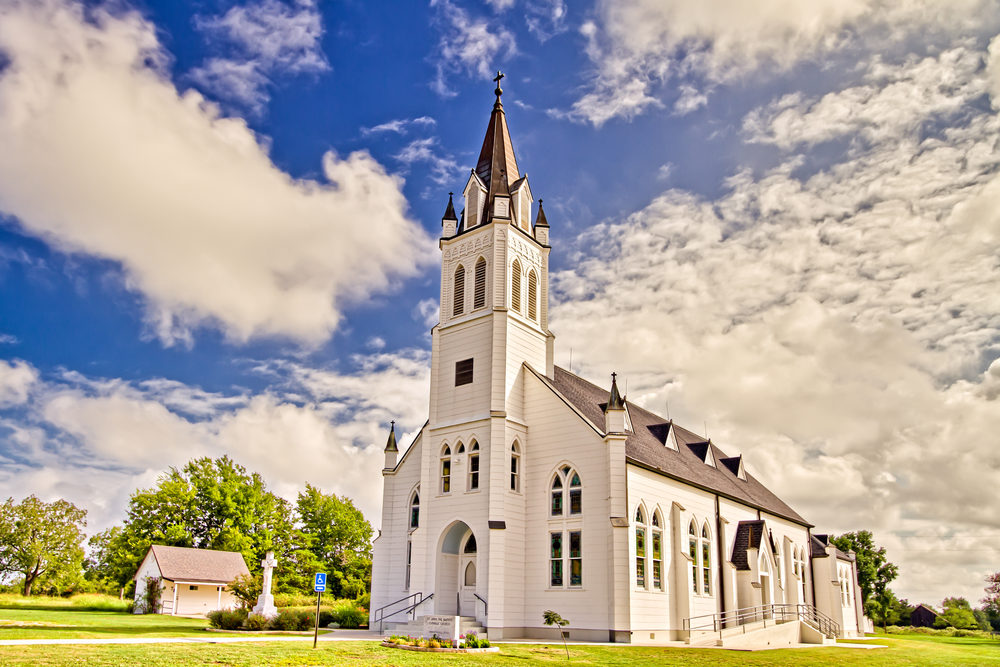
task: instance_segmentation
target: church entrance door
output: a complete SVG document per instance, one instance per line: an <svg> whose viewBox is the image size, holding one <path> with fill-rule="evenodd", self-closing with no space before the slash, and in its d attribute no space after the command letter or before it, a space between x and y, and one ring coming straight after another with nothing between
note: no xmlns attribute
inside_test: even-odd
<svg viewBox="0 0 1000 667"><path fill-rule="evenodd" d="M476 538L469 526L463 522L456 521L443 531L438 551L436 567L434 608L436 614L476 616L478 608L476 596L479 564Z"/></svg>
<svg viewBox="0 0 1000 667"><path fill-rule="evenodd" d="M477 581L477 547L475 537L470 533L464 546L459 562L458 582L459 586L459 615L476 617L477 599L475 596Z"/></svg>

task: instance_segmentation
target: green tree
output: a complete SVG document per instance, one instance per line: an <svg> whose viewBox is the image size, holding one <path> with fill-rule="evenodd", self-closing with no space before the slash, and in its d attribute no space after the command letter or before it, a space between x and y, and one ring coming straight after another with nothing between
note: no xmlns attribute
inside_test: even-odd
<svg viewBox="0 0 1000 667"><path fill-rule="evenodd" d="M989 623L994 631L1000 631L1000 571L987 575L986 580L985 596L981 600L983 606L982 609L985 613Z"/></svg>
<svg viewBox="0 0 1000 667"><path fill-rule="evenodd" d="M568 647L565 634L561 629L569 624L569 621L553 610L545 610L543 613L543 620L544 624L550 626L554 625L558 627L562 638L564 642L564 647L566 651L567 659L569 659Z"/></svg>
<svg viewBox="0 0 1000 667"><path fill-rule="evenodd" d="M84 578L93 585L94 590L111 593L118 593L120 598L123 598L135 572L131 556L126 547L121 526L115 526L92 536L88 541L88 555L84 562Z"/></svg>
<svg viewBox="0 0 1000 667"><path fill-rule="evenodd" d="M935 619L934 627L938 628L951 627L959 629L974 629L978 628L978 623L973 612L970 604L965 598L955 597L944 598L942 605L942 613Z"/></svg>
<svg viewBox="0 0 1000 667"><path fill-rule="evenodd" d="M843 552L854 551L857 560L858 582L863 596L862 601L866 614L875 611L886 627L892 600L888 584L898 576L898 567L887 559L885 547L876 547L872 533L867 530L848 533L832 538L830 542Z"/></svg>
<svg viewBox="0 0 1000 667"><path fill-rule="evenodd" d="M16 505L11 497L0 507L0 576L17 573L23 576L23 595L28 596L36 584L78 578L84 555L82 544L85 536L83 530L86 524L86 511L62 499L47 504L32 494Z"/></svg>
<svg viewBox="0 0 1000 667"><path fill-rule="evenodd" d="M314 557L312 565L328 572L332 592L339 596L358 598L370 589L372 527L349 498L326 493L307 483L305 492L298 493L296 507L300 527L298 533L300 546ZM308 560L304 553L298 555L303 560ZM311 578L307 585L311 588Z"/></svg>
<svg viewBox="0 0 1000 667"><path fill-rule="evenodd" d="M133 575L151 543L241 552L251 570L257 570L267 550L275 550L281 564L284 555L291 547L293 528L290 504L266 489L264 481L258 473L249 473L225 455L220 459L204 458L191 460L181 469L173 468L161 477L154 488L137 490L130 498L127 517L121 532L110 541L111 548L123 556L115 561L119 585L127 585L121 577Z"/></svg>

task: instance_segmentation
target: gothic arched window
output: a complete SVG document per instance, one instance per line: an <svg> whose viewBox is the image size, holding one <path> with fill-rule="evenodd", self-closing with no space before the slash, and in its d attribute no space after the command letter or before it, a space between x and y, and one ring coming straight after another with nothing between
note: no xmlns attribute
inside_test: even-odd
<svg viewBox="0 0 1000 667"><path fill-rule="evenodd" d="M475 266L474 287L474 303L473 308L478 309L486 306L486 261L482 256L477 261Z"/></svg>
<svg viewBox="0 0 1000 667"><path fill-rule="evenodd" d="M449 446L445 445L442 450L440 462L441 478L441 493L450 493L451 469L451 450Z"/></svg>
<svg viewBox="0 0 1000 667"><path fill-rule="evenodd" d="M641 504L637 509L635 517L635 535L636 585L644 589L646 585L646 570L647 554L646 535L647 531L645 518Z"/></svg>
<svg viewBox="0 0 1000 667"><path fill-rule="evenodd" d="M470 446L468 465L468 490L475 490L479 488L479 477L480 473L479 468L480 459L479 450L479 445L474 440Z"/></svg>
<svg viewBox="0 0 1000 667"><path fill-rule="evenodd" d="M692 584L692 591L697 593L699 589L698 582L698 533L695 521L692 517L688 530L689 542L689 547L688 554L691 560Z"/></svg>
<svg viewBox="0 0 1000 667"><path fill-rule="evenodd" d="M511 308L514 312L521 313L521 266L519 260L515 259L512 265L511 272Z"/></svg>
<svg viewBox="0 0 1000 667"><path fill-rule="evenodd" d="M566 584L563 574L568 570L568 587L579 587L583 586L582 573L582 532L579 528L580 522L578 516L582 511L582 484L579 474L568 465L563 465L553 475L550 487L550 587L562 587ZM565 510L567 493L569 512ZM568 549L563 548L568 545Z"/></svg>
<svg viewBox="0 0 1000 667"><path fill-rule="evenodd" d="M701 557L702 585L702 593L707 595L711 593L711 540L707 521L703 526L701 533Z"/></svg>
<svg viewBox="0 0 1000 667"><path fill-rule="evenodd" d="M454 288L453 297L453 316L457 316L464 313L465 297L465 269L463 265L459 265L455 271L453 284Z"/></svg>
<svg viewBox="0 0 1000 667"><path fill-rule="evenodd" d="M532 321L537 321L537 277L535 271L531 270L528 275L528 294L527 298L528 302L528 316Z"/></svg>
<svg viewBox="0 0 1000 667"><path fill-rule="evenodd" d="M652 585L655 590L663 590L662 563L662 551L663 547L662 526L659 510L655 510L652 516L651 539L652 577Z"/></svg>
<svg viewBox="0 0 1000 667"><path fill-rule="evenodd" d="M419 487L413 491L410 503L409 529L416 529L419 525L419 510L420 506L419 491Z"/></svg>
<svg viewBox="0 0 1000 667"><path fill-rule="evenodd" d="M520 472L519 468L520 464L520 449L518 441L514 441L511 448L510 479L510 489L515 492L519 491Z"/></svg>

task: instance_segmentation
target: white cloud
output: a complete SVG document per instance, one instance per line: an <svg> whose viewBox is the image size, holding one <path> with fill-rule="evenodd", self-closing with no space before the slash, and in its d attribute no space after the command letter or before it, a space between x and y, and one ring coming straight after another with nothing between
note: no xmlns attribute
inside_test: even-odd
<svg viewBox="0 0 1000 667"><path fill-rule="evenodd" d="M19 343L19 339L15 336L11 334L0 333L0 344L9 345L13 345Z"/></svg>
<svg viewBox="0 0 1000 667"><path fill-rule="evenodd" d="M427 116L422 116L410 119L397 119L383 123L370 127L363 127L361 130L363 136L390 132L403 135L407 133L408 129L414 126L431 127L436 125L435 119Z"/></svg>
<svg viewBox="0 0 1000 667"><path fill-rule="evenodd" d="M525 10L525 20L528 28L540 41L544 42L556 35L565 32L568 28L566 19L568 12L567 6L564 0L541 0L529 3Z"/></svg>
<svg viewBox="0 0 1000 667"><path fill-rule="evenodd" d="M994 108L1000 109L1000 36L996 36L989 44L987 66L987 79L992 103Z"/></svg>
<svg viewBox="0 0 1000 667"><path fill-rule="evenodd" d="M970 34L997 25L995 0L958 0L944 4L933 0L898 2L875 0L822 0L806 3L771 0L749 3L738 0L716 0L695 3L682 0L601 0L594 21L584 25L588 54L596 69L589 90L573 105L568 117L600 125L614 117L630 118L657 104L654 87L674 76L691 87L731 81L765 65L777 71L786 70L803 61L867 43L881 47L903 43L915 34L928 39L936 33ZM675 109L680 113L689 112L702 95L696 91L682 96Z"/></svg>
<svg viewBox="0 0 1000 667"><path fill-rule="evenodd" d="M0 407L23 404L27 401L31 390L38 380L38 373L31 365L21 360L5 361L0 359Z"/></svg>
<svg viewBox="0 0 1000 667"><path fill-rule="evenodd" d="M453 4L448 0L432 0L431 5L437 8L437 17L442 26L442 34L437 51L437 75L431 87L441 96L450 97L456 94L447 86L446 75L455 72L462 72L486 79L492 78L494 68L501 66L503 60L515 54L517 50L514 34L497 21L492 24L486 18L474 18L464 9Z"/></svg>
<svg viewBox="0 0 1000 667"><path fill-rule="evenodd" d="M417 164L425 164L429 169L430 178L439 185L446 185L459 170L459 166L451 155L441 155L435 150L438 146L438 140L434 137L415 140L406 145L394 158L404 164L408 169Z"/></svg>
<svg viewBox="0 0 1000 667"><path fill-rule="evenodd" d="M412 314L415 319L421 322L429 329L433 327L438 321L440 314L440 307L437 299L424 299L419 301Z"/></svg>
<svg viewBox="0 0 1000 667"><path fill-rule="evenodd" d="M429 365L427 352L413 350L355 357L348 372L311 368L296 362L268 362L258 370L275 381L272 390L258 395L213 393L160 377L135 384L117 379L88 378L73 371L49 382L38 381L36 369L27 364L0 365L0 373L12 367L28 377L12 382L0 374L0 385L32 386L33 401L23 410L0 419L0 485L19 498L33 492L47 498L63 497L91 510L90 531L95 532L123 519L129 493L139 486L149 486L159 473L199 456L228 456L264 476L270 488L293 500L306 481L352 498L376 525L380 514L382 451L390 419L396 419L402 445L408 445L426 418Z"/></svg>
<svg viewBox="0 0 1000 667"><path fill-rule="evenodd" d="M389 287L396 276L411 274L432 257L432 247L425 233L408 218L400 184L364 151L342 157L330 151L323 159L324 182L291 178L272 164L263 142L238 118L221 118L216 109L193 91L180 94L161 72L149 65L169 58L156 39L155 28L135 13L113 15L97 8L87 21L80 5L50 0L37 3L0 4L0 48L10 60L0 79L0 210L17 217L25 232L42 238L59 250L110 259L121 264L128 287L145 295L150 329L166 343L189 339L193 326L217 326L232 340L242 341L254 336L282 336L312 344L323 341L339 323L342 305Z"/></svg>
<svg viewBox="0 0 1000 667"><path fill-rule="evenodd" d="M264 0L251 4L234 6L221 16L196 19L197 27L237 50L236 57L213 58L191 72L193 79L222 98L235 101L259 110L269 97L266 91L271 73L294 74L322 72L331 69L321 48L323 30L321 14L311 2L298 2L291 4L277 0Z"/></svg>
<svg viewBox="0 0 1000 667"><path fill-rule="evenodd" d="M513 7L516 0L486 0L487 4L494 8L495 11L500 12L504 11Z"/></svg>
<svg viewBox="0 0 1000 667"><path fill-rule="evenodd" d="M830 136L862 136L834 155L824 152L824 169L802 169L815 156L796 154L763 175L741 169L728 180L724 194L712 200L670 189L627 219L596 226L578 240L572 270L554 275L553 329L559 332L560 362L574 349L574 365L595 378L617 369L628 378L630 398L660 412L668 400L673 417L698 429L706 421L714 441L729 452L743 451L752 471L824 532L873 528L903 572L894 589L904 596L932 601L947 595L977 595L983 575L1000 556L996 513L986 499L1000 483L1000 463L994 443L1000 424L1000 276L995 267L1000 238L1000 119L973 103L983 95L982 51L955 46L930 59L912 59L896 67L874 62L860 86L848 85L827 95L767 105L749 115L750 136L802 151ZM972 543L979 548L953 561L946 550ZM608 345L608 323L623 334Z"/></svg>

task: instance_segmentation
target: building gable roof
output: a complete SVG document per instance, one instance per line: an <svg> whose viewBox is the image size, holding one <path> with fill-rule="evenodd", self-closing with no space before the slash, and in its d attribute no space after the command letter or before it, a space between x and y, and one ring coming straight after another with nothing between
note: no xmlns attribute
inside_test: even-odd
<svg viewBox="0 0 1000 667"><path fill-rule="evenodd" d="M713 443L707 443L705 456L700 457L686 445L706 442L704 438L664 418L629 402L628 406L633 428L626 437L626 458L636 464L662 474L694 485L811 528L807 521L747 472L744 480L725 466L714 467L705 463L708 451L716 461L729 457ZM589 382L562 368L555 366L552 378L546 378L547 382L593 425L599 427L604 424L603 404L608 400L609 391ZM666 423L678 446L676 450L664 445L663 435Z"/></svg>
<svg viewBox="0 0 1000 667"><path fill-rule="evenodd" d="M751 570L747 553L748 549L760 550L761 539L765 531L765 522L761 520L753 520L751 521L742 521L738 523L735 537L731 561L737 570Z"/></svg>
<svg viewBox="0 0 1000 667"><path fill-rule="evenodd" d="M172 581L199 581L217 583L229 583L238 576L250 574L242 553L160 545L152 545L149 552L155 559L162 578Z"/></svg>

